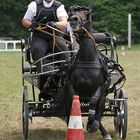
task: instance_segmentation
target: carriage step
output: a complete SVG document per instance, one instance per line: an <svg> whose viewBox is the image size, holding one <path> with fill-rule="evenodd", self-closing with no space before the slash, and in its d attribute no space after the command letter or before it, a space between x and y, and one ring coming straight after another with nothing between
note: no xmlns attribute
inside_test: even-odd
<svg viewBox="0 0 140 140"><path fill-rule="evenodd" d="M36 111L33 115L33 117L63 117L65 113L64 114L64 110L63 112L62 110L57 112L56 110L51 111L53 110L47 110L45 111Z"/></svg>
<svg viewBox="0 0 140 140"><path fill-rule="evenodd" d="M129 98L125 97L127 98L123 98L113 99L108 99L107 97L106 101L125 101Z"/></svg>
<svg viewBox="0 0 140 140"><path fill-rule="evenodd" d="M34 65L27 65L29 66L25 66L23 69L23 73L28 72L33 73L31 72L36 72L36 66Z"/></svg>
<svg viewBox="0 0 140 140"><path fill-rule="evenodd" d="M63 104L60 104L52 103L49 101L44 102L42 101L35 101L37 102L32 101L28 101L29 107L29 112L32 112L32 116L34 117L38 116L47 117L59 117L64 116L64 108Z"/></svg>

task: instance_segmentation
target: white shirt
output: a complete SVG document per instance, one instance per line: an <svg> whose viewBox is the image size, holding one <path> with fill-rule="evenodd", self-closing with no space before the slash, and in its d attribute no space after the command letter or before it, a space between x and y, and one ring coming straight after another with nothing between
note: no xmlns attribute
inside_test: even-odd
<svg viewBox="0 0 140 140"><path fill-rule="evenodd" d="M27 19L31 21L33 20L36 15L37 9L37 5L35 1L31 2L28 6L28 8L23 18L23 19ZM61 6L57 8L57 12L56 15L57 13L57 18L62 17L60 16L64 16L68 18L68 15L65 9L63 3ZM45 7L51 7L54 1L54 0L52 2L48 3L47 2L43 0L43 3Z"/></svg>

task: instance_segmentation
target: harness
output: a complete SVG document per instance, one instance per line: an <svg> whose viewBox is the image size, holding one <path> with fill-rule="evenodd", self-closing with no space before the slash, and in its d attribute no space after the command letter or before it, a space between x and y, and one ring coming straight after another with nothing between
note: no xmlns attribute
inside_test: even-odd
<svg viewBox="0 0 140 140"><path fill-rule="evenodd" d="M75 63L74 68L79 69L101 69L102 67L99 63L93 62L83 62L85 63L81 62L83 63Z"/></svg>

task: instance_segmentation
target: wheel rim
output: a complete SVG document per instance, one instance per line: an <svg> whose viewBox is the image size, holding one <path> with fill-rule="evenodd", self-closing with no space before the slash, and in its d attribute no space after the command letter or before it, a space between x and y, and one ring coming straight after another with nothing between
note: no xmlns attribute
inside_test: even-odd
<svg viewBox="0 0 140 140"><path fill-rule="evenodd" d="M122 117L120 118L119 127L119 136L121 139L125 139L126 138L127 130L127 102L125 101L123 101L120 106L121 106L121 108L120 112Z"/></svg>
<svg viewBox="0 0 140 140"><path fill-rule="evenodd" d="M27 94L28 94L26 90L26 88L24 89L23 98L22 111L22 119L23 133L23 139L26 140L28 139L28 131L29 127L28 124L29 126L29 121L28 114L29 116L28 104L27 100L28 96Z"/></svg>
<svg viewBox="0 0 140 140"><path fill-rule="evenodd" d="M24 140L27 140L28 136L28 126L29 122L28 117L28 110L27 112L28 107L28 103L25 103L24 108L25 106L23 114L23 132Z"/></svg>
<svg viewBox="0 0 140 140"><path fill-rule="evenodd" d="M120 138L124 137L123 136L123 132L124 122L124 117L121 118L119 124L120 122L119 126L120 124L119 128L120 126L119 130ZM124 115L124 108L122 104L124 103L120 103L120 114L123 115Z"/></svg>
<svg viewBox="0 0 140 140"><path fill-rule="evenodd" d="M115 102L118 104L116 104L118 108L117 111L116 115L118 116L114 118L114 127L116 132L119 133L119 138L122 139L126 139L127 131L127 113L128 115L127 108L127 100L123 100L125 101L121 101ZM117 93L116 94L114 98L119 99L124 99L123 91L121 90Z"/></svg>

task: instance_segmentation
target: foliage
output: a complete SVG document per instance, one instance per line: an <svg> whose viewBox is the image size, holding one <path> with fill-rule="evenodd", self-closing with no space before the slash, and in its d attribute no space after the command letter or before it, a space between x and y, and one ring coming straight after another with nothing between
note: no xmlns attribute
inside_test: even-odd
<svg viewBox="0 0 140 140"><path fill-rule="evenodd" d="M102 3L97 3L97 5L95 5L95 11L100 11L99 13L95 12L94 17L95 17L94 21L94 25L95 29L96 27L100 29L99 30L110 32L116 35L118 35L126 39L127 37L127 18L128 14L127 7L126 5L120 4L120 1L118 4L118 1L109 1L105 0L107 1L102 1Z"/></svg>
<svg viewBox="0 0 140 140"><path fill-rule="evenodd" d="M93 26L96 30L100 31L109 32L121 38L126 41L127 41L128 27L128 14L131 13L132 15L132 37L134 42L140 42L139 40L140 32L139 28L140 22L140 17L139 10L140 12L139 0L89 0L59 0L65 5L67 12L69 8L69 6L76 4L77 5L84 5L88 6L88 5L92 6L93 4ZM25 32L25 30L21 25L21 20L24 15L26 11L27 5L29 4L30 0L19 0L21 1L13 0L3 0L5 1L1 1L0 6L0 35L3 36L8 36L15 38L19 38L27 36L27 32Z"/></svg>
<svg viewBox="0 0 140 140"><path fill-rule="evenodd" d="M22 26L21 25L21 20L23 16L26 9L26 5L28 4L27 1L23 0L18 1L16 0L3 0L5 1L1 1L0 6L0 35L5 37L9 37L9 36L14 38L18 38L23 35L25 34L25 33Z"/></svg>

